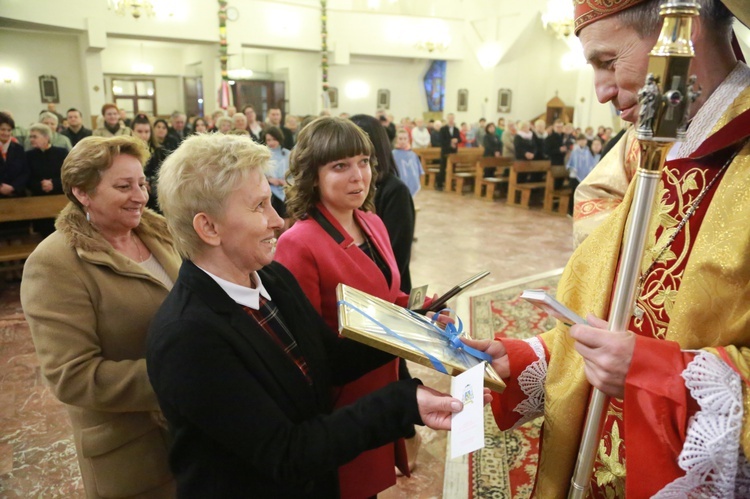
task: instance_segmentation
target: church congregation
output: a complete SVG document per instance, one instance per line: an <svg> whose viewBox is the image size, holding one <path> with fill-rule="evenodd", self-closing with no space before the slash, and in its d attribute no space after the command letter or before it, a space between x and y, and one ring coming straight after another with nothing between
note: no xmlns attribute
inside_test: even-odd
<svg viewBox="0 0 750 499"><path fill-rule="evenodd" d="M741 0L551 0L548 10L469 0L463 8L437 0L418 5L408 1L228 1L103 0L94 7L84 0L44 1L49 13L14 3L0 13L0 55L12 39L24 40L38 59L0 61L0 497L339 497L347 499L433 497L542 497L651 497L750 497L750 381L748 267L750 72L742 54L750 54L750 8ZM468 331L449 346L483 359L505 389L458 398L447 377L414 362L343 336L341 283L405 310L439 331ZM451 422L474 401L485 404L486 446L502 440L497 456L477 452L461 462L448 458ZM579 320L530 320L519 296L479 306L481 297L541 280ZM432 309L438 295L469 275L492 269L488 286ZM690 71L654 48L690 47ZM600 424L590 423L596 401L603 401ZM654 73L669 65L671 89ZM555 3L566 5L563 18L552 19ZM366 25L373 35L368 41L353 27ZM685 43L666 45L667 31ZM505 438L522 428L517 446ZM408 341L373 319L388 335Z"/></svg>

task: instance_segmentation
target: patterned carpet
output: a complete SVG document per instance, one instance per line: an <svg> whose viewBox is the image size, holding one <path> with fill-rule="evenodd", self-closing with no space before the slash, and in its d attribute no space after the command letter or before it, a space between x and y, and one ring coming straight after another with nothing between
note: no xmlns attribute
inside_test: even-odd
<svg viewBox="0 0 750 499"><path fill-rule="evenodd" d="M541 418L526 424L515 430L502 432L496 426L489 407L487 407L485 421L485 448L472 454L469 459L469 497L486 499L515 498L529 498L532 491L537 467ZM474 292L469 298L471 327L472 335L477 338L489 338L499 335L516 338L527 338L549 329L555 322L543 312L518 297L524 289L543 289L554 295L562 269L551 272Z"/></svg>

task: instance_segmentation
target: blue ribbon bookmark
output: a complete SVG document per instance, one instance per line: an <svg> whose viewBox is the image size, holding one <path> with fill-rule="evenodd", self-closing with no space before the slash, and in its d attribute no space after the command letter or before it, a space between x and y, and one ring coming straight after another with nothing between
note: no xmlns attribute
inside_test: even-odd
<svg viewBox="0 0 750 499"><path fill-rule="evenodd" d="M457 329L454 323L445 324L445 330L437 325L437 318L440 312L451 309L444 309L434 315L432 320L426 318L410 310L406 309L409 313L420 321L431 326L441 336L446 339L447 343L455 350L461 350L477 359L491 363L492 359L489 354L482 352L463 343L460 338L463 329L463 325L461 319L457 317L459 325ZM348 306L380 327L389 335L418 351L428 358L436 370L444 374L449 374L442 362L428 352L414 344L359 308L344 300L340 300L336 304Z"/></svg>
<svg viewBox="0 0 750 499"><path fill-rule="evenodd" d="M435 313L431 319L427 319L432 326L440 335L444 337L455 350L462 350L466 353L478 359L491 363L493 358L488 354L467 345L461 341L460 336L463 331L463 324L460 318L456 315L458 322L458 329L454 323L449 323L445 324L445 330L438 325L438 317L443 311L454 312L452 309L446 308ZM426 318L410 310L407 310L413 315L423 320Z"/></svg>
<svg viewBox="0 0 750 499"><path fill-rule="evenodd" d="M345 305L349 307L353 310L359 313L379 326L388 334L409 346L417 350L428 358L436 370L444 374L449 374L442 363L437 358L400 335L382 323L359 308L344 300L337 301L337 305Z"/></svg>

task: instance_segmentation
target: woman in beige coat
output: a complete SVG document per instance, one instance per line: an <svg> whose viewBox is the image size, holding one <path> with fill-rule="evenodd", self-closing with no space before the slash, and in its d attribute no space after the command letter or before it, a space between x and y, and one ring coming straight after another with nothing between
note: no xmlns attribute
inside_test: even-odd
<svg viewBox="0 0 750 499"><path fill-rule="evenodd" d="M158 404L147 375L145 357L146 335L150 321L171 288L181 262L174 249L163 218L144 207L148 199L143 169L148 153L143 142L134 137L92 138L83 140L73 149L63 165L62 182L64 191L71 201L58 217L55 232L41 243L26 262L21 287L21 299L44 375L54 395L67 405L87 497L174 497L174 482L167 463L168 440Z"/></svg>

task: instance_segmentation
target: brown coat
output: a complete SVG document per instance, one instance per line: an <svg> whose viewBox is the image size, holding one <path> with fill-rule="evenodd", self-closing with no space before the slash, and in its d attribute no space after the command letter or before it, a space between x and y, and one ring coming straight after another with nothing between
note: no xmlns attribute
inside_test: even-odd
<svg viewBox="0 0 750 499"><path fill-rule="evenodd" d="M157 424L159 407L147 375L145 357L146 335L150 321L168 293L168 289L138 264L116 251L86 220L80 209L70 203L61 213L56 222L57 231L43 241L26 262L21 287L21 300L44 375L54 395L68 407L87 497L174 497L174 484L167 463L167 432ZM172 279L176 280L181 261L173 246L163 218L146 209L136 232Z"/></svg>

